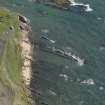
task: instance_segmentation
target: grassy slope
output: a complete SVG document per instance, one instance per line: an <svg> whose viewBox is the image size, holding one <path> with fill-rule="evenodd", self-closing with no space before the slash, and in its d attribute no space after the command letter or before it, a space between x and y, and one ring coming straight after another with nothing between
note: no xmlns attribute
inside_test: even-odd
<svg viewBox="0 0 105 105"><path fill-rule="evenodd" d="M19 31L19 26L18 22L19 23L17 14L9 11L9 10L2 8L0 8L0 79L5 86L12 90L12 94L10 99L8 100L10 101L11 98L12 105L28 105L27 100L28 102L26 91L24 87L23 89L21 78L21 66L22 62L21 57L21 49L19 47L19 40L20 36ZM13 27L11 31L10 27ZM8 101L7 104L8 105Z"/></svg>

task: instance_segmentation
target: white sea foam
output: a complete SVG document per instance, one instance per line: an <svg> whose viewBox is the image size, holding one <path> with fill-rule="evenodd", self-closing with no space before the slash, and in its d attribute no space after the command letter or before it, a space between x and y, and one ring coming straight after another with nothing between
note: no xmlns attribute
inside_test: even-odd
<svg viewBox="0 0 105 105"><path fill-rule="evenodd" d="M85 12L90 12L94 10L89 6L91 5L88 4L78 3L73 1L72 0L70 6L82 6L86 7Z"/></svg>
<svg viewBox="0 0 105 105"><path fill-rule="evenodd" d="M56 92L53 91L49 89L48 91L47 91L49 95L56 96L57 95Z"/></svg>
<svg viewBox="0 0 105 105"><path fill-rule="evenodd" d="M97 20L102 20L102 18L101 17L97 17Z"/></svg>
<svg viewBox="0 0 105 105"><path fill-rule="evenodd" d="M98 49L101 51L105 50L105 47L103 46L102 46Z"/></svg>
<svg viewBox="0 0 105 105"><path fill-rule="evenodd" d="M72 50L72 48L68 46L64 48L67 50Z"/></svg>
<svg viewBox="0 0 105 105"><path fill-rule="evenodd" d="M76 60L79 66L83 66L84 64L84 59L82 59L79 57L75 55L70 53L72 58Z"/></svg>
<svg viewBox="0 0 105 105"><path fill-rule="evenodd" d="M78 64L79 66L83 66L84 64L84 59L78 59Z"/></svg>
<svg viewBox="0 0 105 105"><path fill-rule="evenodd" d="M67 65L65 65L65 69L69 69L69 66Z"/></svg>
<svg viewBox="0 0 105 105"><path fill-rule="evenodd" d="M86 79L88 80L84 80L79 83L83 83L82 84L94 85L95 83L93 79Z"/></svg>
<svg viewBox="0 0 105 105"><path fill-rule="evenodd" d="M59 74L59 76L64 78L65 81L68 81L68 76L65 74Z"/></svg>
<svg viewBox="0 0 105 105"><path fill-rule="evenodd" d="M99 90L103 91L101 90L104 90L104 88L105 87L101 86L100 85Z"/></svg>
<svg viewBox="0 0 105 105"><path fill-rule="evenodd" d="M73 0L69 0L67 1L74 2L74 0Z"/></svg>
<svg viewBox="0 0 105 105"><path fill-rule="evenodd" d="M84 101L80 101L79 104L79 105L83 105L84 103Z"/></svg>
<svg viewBox="0 0 105 105"><path fill-rule="evenodd" d="M88 12L94 11L93 10L90 6L89 4L85 4L87 5L83 5L87 7L85 11Z"/></svg>
<svg viewBox="0 0 105 105"><path fill-rule="evenodd" d="M79 3L72 1L70 5L71 6L81 5L79 6L84 5L83 3Z"/></svg>
<svg viewBox="0 0 105 105"><path fill-rule="evenodd" d="M51 43L55 43L57 41L53 40L50 40Z"/></svg>
<svg viewBox="0 0 105 105"><path fill-rule="evenodd" d="M48 29L42 29L41 32L46 34L50 32L49 31Z"/></svg>

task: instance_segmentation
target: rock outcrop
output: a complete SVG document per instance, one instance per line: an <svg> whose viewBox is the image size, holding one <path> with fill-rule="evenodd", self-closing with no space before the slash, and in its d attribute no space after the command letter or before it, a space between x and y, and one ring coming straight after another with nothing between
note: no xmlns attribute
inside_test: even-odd
<svg viewBox="0 0 105 105"><path fill-rule="evenodd" d="M29 20L27 20L27 18L23 16L19 15L19 19L20 23L19 24L21 32L21 36L20 45L22 50L21 54L22 60L23 61L22 64L22 74L23 80L26 86L27 84L29 87L31 79L31 74L32 70L31 65L32 60L33 50L29 37L29 36L31 29L29 25Z"/></svg>

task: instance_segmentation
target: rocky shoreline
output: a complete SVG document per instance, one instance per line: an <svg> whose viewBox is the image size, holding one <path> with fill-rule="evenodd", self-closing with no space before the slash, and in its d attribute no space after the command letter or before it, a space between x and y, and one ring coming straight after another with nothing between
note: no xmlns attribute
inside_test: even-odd
<svg viewBox="0 0 105 105"><path fill-rule="evenodd" d="M29 25L29 21L26 17L22 16L19 16L19 19L20 23L19 24L21 32L21 37L20 44L21 48L22 52L21 50L22 64L22 75L23 81L27 87L28 86L30 85L31 77L32 69L31 65L32 61L33 50L32 45L29 38L30 34L31 28Z"/></svg>
<svg viewBox="0 0 105 105"><path fill-rule="evenodd" d="M31 27L29 23L30 23L29 21L25 16L19 15L19 24L21 35L20 42L19 42L21 49L22 66L21 72L23 84L25 85L25 89L27 93L28 97L27 99L30 104L31 105L35 105L35 101L34 101L29 97L32 97L30 89L30 85L32 77L32 68L33 54L33 49L32 45L31 41L32 42L30 38L32 34L30 33L32 32Z"/></svg>
<svg viewBox="0 0 105 105"><path fill-rule="evenodd" d="M0 51L1 49L0 58L0 105L35 105L35 102L33 102L30 89L29 90L31 80L32 66L31 66L33 54L33 50L30 37L31 37L31 27L27 18L18 13L13 12L3 7L1 7L0 10Z"/></svg>

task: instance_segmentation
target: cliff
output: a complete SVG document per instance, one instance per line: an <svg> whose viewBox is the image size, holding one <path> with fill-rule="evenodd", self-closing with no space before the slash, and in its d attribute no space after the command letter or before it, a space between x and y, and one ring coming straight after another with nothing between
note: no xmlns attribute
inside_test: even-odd
<svg viewBox="0 0 105 105"><path fill-rule="evenodd" d="M29 25L29 21L25 17L20 15L20 14L12 12L4 8L0 8L0 105L30 105L32 104L32 100L29 98L31 94L29 90L26 88L30 86L31 76L31 69L32 53L33 51L32 46L30 42L29 37L31 29Z"/></svg>

